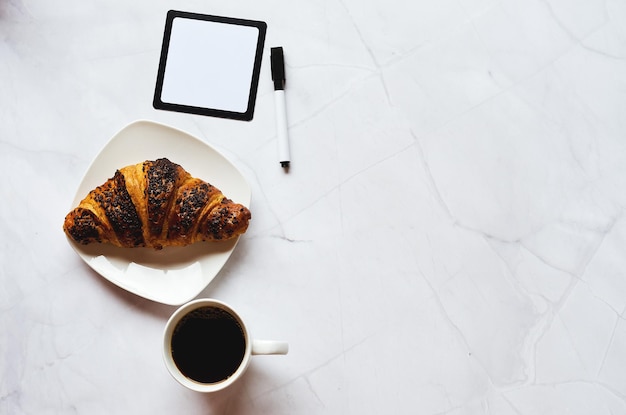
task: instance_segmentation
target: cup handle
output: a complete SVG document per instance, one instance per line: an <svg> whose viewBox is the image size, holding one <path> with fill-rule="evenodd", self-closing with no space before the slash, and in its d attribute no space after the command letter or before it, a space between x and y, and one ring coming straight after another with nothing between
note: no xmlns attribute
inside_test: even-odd
<svg viewBox="0 0 626 415"><path fill-rule="evenodd" d="M252 339L251 350L252 355L266 355L275 354L284 355L288 353L289 348L288 343L279 341L265 340L255 340L257 339L253 340Z"/></svg>

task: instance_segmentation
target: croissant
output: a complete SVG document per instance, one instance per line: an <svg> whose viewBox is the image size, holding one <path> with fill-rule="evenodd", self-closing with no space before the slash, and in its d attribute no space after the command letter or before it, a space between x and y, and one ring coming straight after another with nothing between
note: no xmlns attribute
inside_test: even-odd
<svg viewBox="0 0 626 415"><path fill-rule="evenodd" d="M70 238L80 244L109 243L119 247L148 247L159 249L168 246L184 246L200 241L218 241L232 239L244 233L247 229L252 214L245 206L231 202L220 190L208 183L194 177L179 165L165 158L124 167L116 171L114 176L90 192L65 218L63 229Z"/></svg>

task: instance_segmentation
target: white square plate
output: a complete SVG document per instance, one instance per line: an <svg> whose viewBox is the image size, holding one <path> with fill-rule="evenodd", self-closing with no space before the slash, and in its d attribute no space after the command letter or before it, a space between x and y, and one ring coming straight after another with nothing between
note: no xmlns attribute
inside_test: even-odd
<svg viewBox="0 0 626 415"><path fill-rule="evenodd" d="M185 247L167 247L160 250L149 248L120 248L107 244L80 245L68 238L71 245L81 258L94 270L112 283L135 294L154 301L171 305L180 305L196 297L221 270L236 246L239 238L228 241L196 243ZM91 164L78 188L72 206L72 210L93 189L107 181L119 169L125 166L164 157L180 165L192 175L212 184L235 202L249 207L251 198L250 186L238 169L220 153L198 138L177 129L150 121L135 121L119 131L105 146Z"/></svg>

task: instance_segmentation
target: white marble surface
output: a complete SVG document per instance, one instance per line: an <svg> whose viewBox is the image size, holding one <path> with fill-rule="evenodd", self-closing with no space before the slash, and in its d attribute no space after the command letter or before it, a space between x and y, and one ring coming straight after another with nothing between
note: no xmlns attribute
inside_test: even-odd
<svg viewBox="0 0 626 415"><path fill-rule="evenodd" d="M0 164L2 171L0 305L0 414L444 414L451 415L626 414L626 2L622 0L364 0L206 2L202 1L0 0ZM290 355L256 357L245 377L229 390L209 396L185 390L168 375L161 358L161 332L174 307L154 303L119 289L88 269L66 242L61 226L81 177L110 136L135 119L150 119L190 132L219 149L240 168L252 186L253 221L229 262L201 295L226 300L242 312L255 335L290 341ZM267 21L268 32L254 121L242 122L153 110L151 106L165 15L171 9ZM278 167L268 47L285 46L293 165L287 176Z"/></svg>

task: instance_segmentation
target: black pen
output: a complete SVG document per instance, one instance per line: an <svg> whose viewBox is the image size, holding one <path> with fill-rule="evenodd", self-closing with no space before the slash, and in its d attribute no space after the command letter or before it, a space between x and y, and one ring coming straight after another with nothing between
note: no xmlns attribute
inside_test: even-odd
<svg viewBox="0 0 626 415"><path fill-rule="evenodd" d="M282 47L273 47L271 50L271 65L272 79L274 83L275 97L275 104L277 124L278 144L279 162L283 168L288 169L290 165L290 151L286 111L285 94L284 90L286 77L285 76L283 51Z"/></svg>

